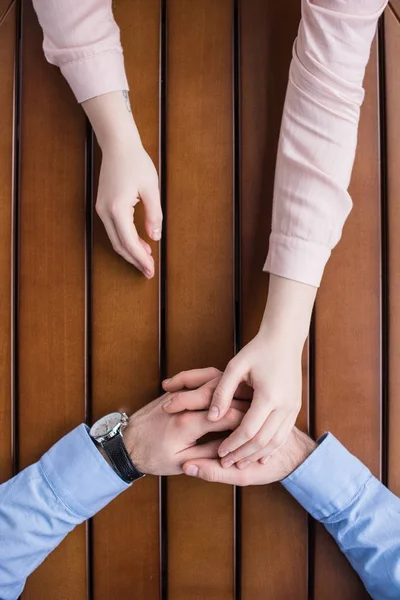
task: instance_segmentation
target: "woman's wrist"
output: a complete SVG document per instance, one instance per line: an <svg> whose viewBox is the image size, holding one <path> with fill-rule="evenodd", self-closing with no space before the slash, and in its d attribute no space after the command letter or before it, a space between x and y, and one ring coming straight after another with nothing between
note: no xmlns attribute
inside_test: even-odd
<svg viewBox="0 0 400 600"><path fill-rule="evenodd" d="M96 136L98 142L103 152L107 150L112 151L118 151L119 149L127 146L133 149L142 147L140 135L135 123L131 109L127 92L122 91L104 94L91 99L83 103L82 106L90 121Z"/></svg>
<svg viewBox="0 0 400 600"><path fill-rule="evenodd" d="M284 341L291 345L297 345L301 350L307 338L309 330L313 308L317 291L317 288L298 282L280 277L275 275L271 275L267 302L262 321L260 326L259 335Z"/></svg>

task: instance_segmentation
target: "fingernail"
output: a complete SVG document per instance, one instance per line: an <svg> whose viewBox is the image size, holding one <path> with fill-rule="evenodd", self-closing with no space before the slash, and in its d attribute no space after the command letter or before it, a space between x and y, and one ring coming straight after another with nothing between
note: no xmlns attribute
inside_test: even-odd
<svg viewBox="0 0 400 600"><path fill-rule="evenodd" d="M246 468L250 465L250 461L245 461L241 462L237 465L239 469L244 469Z"/></svg>
<svg viewBox="0 0 400 600"><path fill-rule="evenodd" d="M229 451L225 450L219 450L218 453L220 457L221 458L222 458L228 455L229 453Z"/></svg>
<svg viewBox="0 0 400 600"><path fill-rule="evenodd" d="M228 460L224 462L222 462L222 466L225 468L228 468L232 466L234 462L234 461L230 459L231 460Z"/></svg>
<svg viewBox="0 0 400 600"><path fill-rule="evenodd" d="M165 384L167 384L171 381L170 377L169 379L165 379L163 382L163 386Z"/></svg>
<svg viewBox="0 0 400 600"><path fill-rule="evenodd" d="M211 420L215 420L218 418L219 414L219 409L217 406L213 405L212 405L209 410L208 415L208 419Z"/></svg>
<svg viewBox="0 0 400 600"><path fill-rule="evenodd" d="M199 471L198 467L195 465L190 465L186 468L185 472L187 475L195 477L198 475L198 471Z"/></svg>
<svg viewBox="0 0 400 600"><path fill-rule="evenodd" d="M144 276L145 274L146 278L151 279L153 275L152 271L148 270L150 269L145 269L144 272Z"/></svg>
<svg viewBox="0 0 400 600"><path fill-rule="evenodd" d="M263 457L261 460L261 462L264 466L265 465L267 461L268 461L270 457L268 455L267 457Z"/></svg>
<svg viewBox="0 0 400 600"><path fill-rule="evenodd" d="M172 401L170 398L168 401L167 399L167 401L163 403L162 407L164 408L162 409L166 409L171 405Z"/></svg>
<svg viewBox="0 0 400 600"><path fill-rule="evenodd" d="M151 236L154 241L159 241L161 238L161 229L159 228L157 228L153 230Z"/></svg>

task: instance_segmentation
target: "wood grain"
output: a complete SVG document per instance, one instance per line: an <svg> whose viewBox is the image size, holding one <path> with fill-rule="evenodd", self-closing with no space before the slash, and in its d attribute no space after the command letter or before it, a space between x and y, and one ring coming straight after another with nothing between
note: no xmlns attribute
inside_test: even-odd
<svg viewBox="0 0 400 600"><path fill-rule="evenodd" d="M232 49L233 1L193 0L169 0L167 7L168 46L167 63L167 213L167 368L169 376L182 369L212 365L223 369L233 353L233 168ZM181 477L168 480L168 595L175 600L232 600L234 579L233 564L233 489Z"/></svg>
<svg viewBox="0 0 400 600"><path fill-rule="evenodd" d="M113 251L102 224L96 215L95 220L93 262L93 419L124 407L130 414L158 396L159 383L158 350L159 343L158 324L159 320L158 277L148 281ZM93 556L94 592L96 600L113 598L128 598L132 596L154 600L159 598L158 480L154 477L148 477L136 484L95 517L93 528ZM158 81L160 0L129 0L118 2L115 7L115 17L121 29L128 80L130 84L132 109L145 146L156 165L158 154ZM158 264L158 244L152 243L153 256ZM142 222L138 220L143 238L147 239Z"/></svg>
<svg viewBox="0 0 400 600"><path fill-rule="evenodd" d="M316 312L315 384L316 396L315 418L317 436L329 429L352 452L365 462L375 475L380 476L380 304L380 207L379 174L379 127L377 77L377 47L374 43L365 81L366 97L361 116L357 155L350 190L355 206L344 229L343 238L328 265L317 301ZM360 581L332 539L321 527L317 527L315 543L315 598L353 600L369 597Z"/></svg>
<svg viewBox="0 0 400 600"><path fill-rule="evenodd" d="M394 15L395 19L397 16L397 21L400 17L400 0L391 0L389 3L389 7L390 7L386 12L390 13L390 9L392 9L392 18Z"/></svg>
<svg viewBox="0 0 400 600"><path fill-rule="evenodd" d="M385 14L386 69L387 147L388 199L389 243L389 321L390 325L389 334L389 417L388 462L389 466L388 479L389 486L395 494L400 495L400 471L399 467L400 445L399 435L400 421L400 405L399 401L400 385L400 274L398 262L400 254L400 240L399 236L400 218L400 65L399 61L400 51L400 24L394 14L389 9Z"/></svg>
<svg viewBox="0 0 400 600"><path fill-rule="evenodd" d="M84 116L59 72L46 64L41 46L42 34L30 3L24 3L23 20L23 65L21 119L21 193L19 335L19 428L20 432L19 445L22 468L37 460L52 444L84 419L84 266L85 125ZM73 532L35 572L29 580L23 595L25 599L57 600L83 600L86 596L85 528L81 526Z"/></svg>
<svg viewBox="0 0 400 600"><path fill-rule="evenodd" d="M0 438L0 482L7 480L12 474L12 384L11 380L12 354L11 342L12 338L11 274L12 264L12 220L14 164L13 149L14 123L14 63L16 56L16 23L17 11L14 5L1 25L0 30L0 109L1 113L0 128L0 160L1 164L0 175L0 430L2 434ZM0 15L4 15L9 3L5 0L1 0L0 5Z"/></svg>
<svg viewBox="0 0 400 600"><path fill-rule="evenodd" d="M241 3L241 63L240 67L241 99L241 235L242 300L241 304L243 343L247 343L258 331L266 301L268 276L262 271L267 252L271 218L275 163L281 118L292 48L300 17L300 5L296 0L284 4L251 0ZM307 599L307 515L279 485L246 488L242 490L242 546L241 550L242 572L242 600L260 600L267 597L283 599ZM303 430L307 429L307 356L305 352L304 369L304 396L303 407L298 423Z"/></svg>

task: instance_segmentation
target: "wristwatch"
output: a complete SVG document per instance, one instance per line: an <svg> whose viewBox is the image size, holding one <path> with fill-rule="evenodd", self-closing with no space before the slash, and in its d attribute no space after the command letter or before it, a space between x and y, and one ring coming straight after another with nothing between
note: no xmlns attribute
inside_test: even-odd
<svg viewBox="0 0 400 600"><path fill-rule="evenodd" d="M114 412L103 417L92 425L89 434L93 441L101 447L108 457L115 471L125 483L130 483L145 476L134 465L125 446L123 439L123 431L126 427L128 423L128 417L126 413Z"/></svg>

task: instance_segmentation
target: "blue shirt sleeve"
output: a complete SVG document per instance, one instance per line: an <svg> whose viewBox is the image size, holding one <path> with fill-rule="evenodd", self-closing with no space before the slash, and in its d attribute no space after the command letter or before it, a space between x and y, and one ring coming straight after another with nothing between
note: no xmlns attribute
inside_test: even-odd
<svg viewBox="0 0 400 600"><path fill-rule="evenodd" d="M0 600L14 600L18 598L24 586L27 577L63 539L74 527L95 514L129 486L123 482L104 459L90 438L86 425L81 425L54 445L39 461L0 486Z"/></svg>
<svg viewBox="0 0 400 600"><path fill-rule="evenodd" d="M370 595L376 600L400 599L400 499L393 495L383 484L379 482L361 462L343 447L333 435L327 433L322 439L316 449L301 466L282 482L285 487L308 512L325 526L360 577Z"/></svg>

